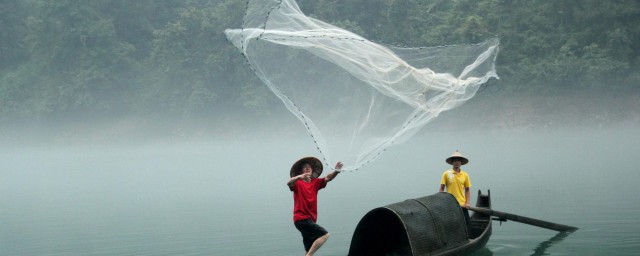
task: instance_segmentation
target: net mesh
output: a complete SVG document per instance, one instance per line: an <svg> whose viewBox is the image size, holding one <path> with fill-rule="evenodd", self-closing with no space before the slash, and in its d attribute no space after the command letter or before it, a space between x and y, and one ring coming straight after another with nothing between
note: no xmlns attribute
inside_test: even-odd
<svg viewBox="0 0 640 256"><path fill-rule="evenodd" d="M473 97L480 86L491 78L496 78L495 61L498 50L498 39L491 39L479 44L452 46L405 48L375 43L349 31L304 15L294 0L248 0L242 28L225 30L226 38L239 49L257 75L304 125L313 139L325 164L341 161L345 164L342 170L356 170L368 164L390 147L404 142L442 112L458 106Z"/></svg>

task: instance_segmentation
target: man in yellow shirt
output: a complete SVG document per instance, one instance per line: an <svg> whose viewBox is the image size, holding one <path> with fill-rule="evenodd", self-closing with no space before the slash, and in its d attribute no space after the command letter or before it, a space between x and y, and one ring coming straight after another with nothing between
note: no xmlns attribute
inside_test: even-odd
<svg viewBox="0 0 640 256"><path fill-rule="evenodd" d="M455 197L462 208L467 224L469 221L468 207L470 206L470 191L471 183L468 174L459 167L466 164L469 162L467 158L463 157L460 152L456 151L445 161L452 166L452 169L445 171L442 176L439 192L444 192L446 187L446 191Z"/></svg>

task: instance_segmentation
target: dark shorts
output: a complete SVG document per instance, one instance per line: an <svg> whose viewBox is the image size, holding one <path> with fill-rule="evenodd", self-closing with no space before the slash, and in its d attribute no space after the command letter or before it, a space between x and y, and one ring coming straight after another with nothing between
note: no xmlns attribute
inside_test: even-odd
<svg viewBox="0 0 640 256"><path fill-rule="evenodd" d="M315 223L309 219L305 219L298 221L294 222L295 227L300 231L303 238L303 242L305 249L305 251L309 251L314 241L319 238L329 233L322 227Z"/></svg>

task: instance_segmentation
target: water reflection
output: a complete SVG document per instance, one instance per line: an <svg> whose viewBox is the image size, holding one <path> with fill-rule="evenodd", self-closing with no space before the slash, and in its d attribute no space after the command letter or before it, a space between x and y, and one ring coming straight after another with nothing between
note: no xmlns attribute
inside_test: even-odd
<svg viewBox="0 0 640 256"><path fill-rule="evenodd" d="M564 232L560 232L548 240L541 243L534 249L534 253L530 256L535 256L550 255L545 251L553 245L558 243L565 239L569 234L573 232L574 231L566 231Z"/></svg>
<svg viewBox="0 0 640 256"><path fill-rule="evenodd" d="M471 254L469 255L472 256L492 256L493 254L494 253L490 250L489 250L486 246L479 249Z"/></svg>
<svg viewBox="0 0 640 256"><path fill-rule="evenodd" d="M560 232L554 236L547 240L539 244L534 250L533 254L530 255L532 256L552 255L547 253L547 249L554 245L559 243L565 239L570 234L575 231L566 231L564 232ZM482 248L469 255L471 256L491 256L495 253L485 246ZM508 247L512 247L514 246L502 245ZM498 250L505 249L503 248L498 248Z"/></svg>

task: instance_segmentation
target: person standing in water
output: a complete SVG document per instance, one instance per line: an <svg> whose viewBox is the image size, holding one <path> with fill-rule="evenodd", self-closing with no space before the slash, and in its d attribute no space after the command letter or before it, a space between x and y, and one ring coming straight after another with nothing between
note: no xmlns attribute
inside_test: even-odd
<svg viewBox="0 0 640 256"><path fill-rule="evenodd" d="M452 165L452 169L445 171L442 176L439 192L444 192L446 187L446 191L454 196L462 208L465 218L466 223L469 223L469 214L468 209L470 205L470 192L471 182L468 174L459 167L466 164L470 161L462 156L460 152L456 151L450 157L445 160L448 164Z"/></svg>
<svg viewBox="0 0 640 256"><path fill-rule="evenodd" d="M287 184L289 188L293 193L294 201L293 219L295 227L299 230L303 238L303 242L306 256L313 256L316 251L326 242L329 237L329 233L322 227L316 223L317 219L317 195L319 190L325 188L328 182L332 181L340 172L343 165L341 162L336 163L335 170L323 178L319 178L323 170L323 166L321 161L314 157L305 157L294 163L290 171L290 178Z"/></svg>

